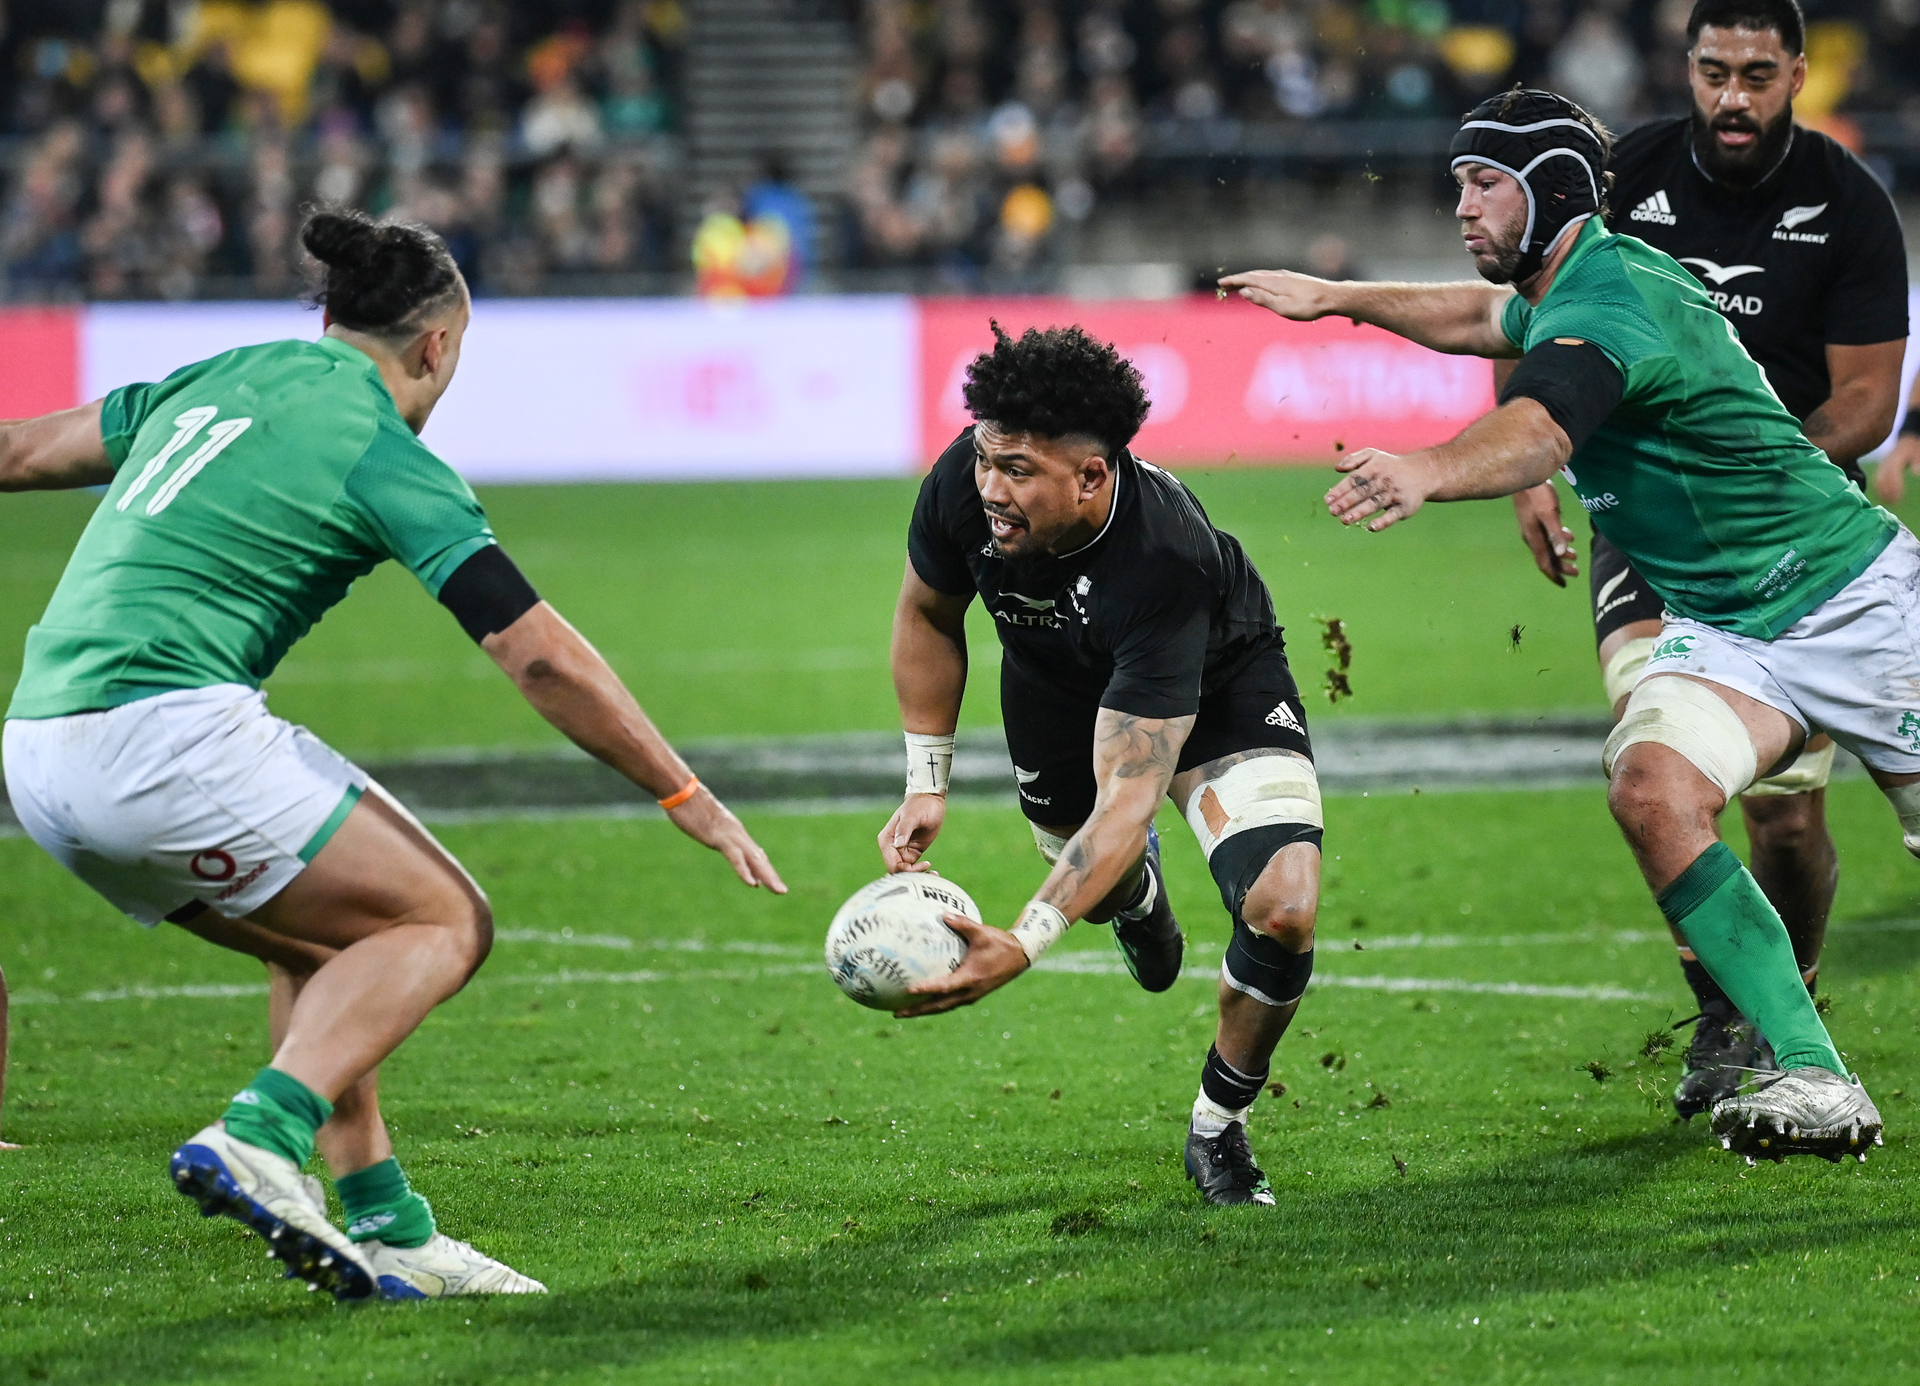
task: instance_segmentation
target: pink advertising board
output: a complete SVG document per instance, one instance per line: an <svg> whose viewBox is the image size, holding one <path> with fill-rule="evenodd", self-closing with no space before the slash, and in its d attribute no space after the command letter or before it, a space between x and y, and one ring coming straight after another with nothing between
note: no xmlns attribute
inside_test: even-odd
<svg viewBox="0 0 1920 1386"><path fill-rule="evenodd" d="M456 380L423 437L473 482L901 475L924 468L969 420L960 394L967 362L991 344L990 319L1013 331L1074 322L1115 345L1141 369L1154 407L1135 447L1146 458L1176 466L1332 461L1339 451L1374 445L1400 451L1447 439L1493 403L1488 363L1434 353L1343 319L1295 325L1236 300L1202 295L1162 302L811 297L727 306L689 300L480 300ZM319 333L319 315L291 304L155 304L0 310L0 418L58 409L242 345ZM1909 350L1909 383L1920 356Z"/></svg>

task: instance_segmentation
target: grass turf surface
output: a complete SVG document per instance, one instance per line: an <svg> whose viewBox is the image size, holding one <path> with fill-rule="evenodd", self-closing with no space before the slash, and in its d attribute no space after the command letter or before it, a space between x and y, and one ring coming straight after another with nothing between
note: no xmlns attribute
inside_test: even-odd
<svg viewBox="0 0 1920 1386"><path fill-rule="evenodd" d="M0 1155L0 1379L72 1381L987 1381L1806 1380L1838 1371L1896 1380L1920 1364L1913 1129L1915 871L1874 791L1853 782L1832 795L1846 876L1827 966L1836 1035L1889 1116L1889 1144L1865 1167L1805 1161L1750 1171L1659 1109L1677 1066L1637 1057L1646 1032L1685 1012L1671 951L1594 791L1334 799L1319 977L1614 987L1647 999L1606 1000L1317 986L1274 1064L1288 1091L1255 1107L1255 1144L1280 1193L1278 1209L1207 1210L1180 1176L1179 1145L1214 1011L1206 981L1146 997L1124 975L1036 972L968 1012L903 1025L839 998L816 954L829 911L875 869L867 817L755 819L795 892L781 901L730 886L717 862L658 822L512 823L451 828L443 835L493 893L503 937L474 985L438 1012L387 1066L385 1100L404 1162L450 1230L548 1282L548 1298L340 1308L273 1278L261 1246L229 1222L202 1223L163 1177L167 1151L212 1116L264 1058L264 1005L258 995L180 999L165 988L256 985L258 969L171 929L136 931L22 840L0 841L12 908L2 957L18 994L9 1135L29 1148ZM957 808L937 858L998 920L1010 917L1041 872L1013 811ZM1166 823L1171 886L1202 968L1217 963L1225 922L1190 838ZM1084 924L1061 947L1067 960L1112 965L1112 943Z"/></svg>
<svg viewBox="0 0 1920 1386"><path fill-rule="evenodd" d="M904 565L905 531L917 483L905 481L491 488L482 494L500 539L542 592L601 647L668 733L680 738L758 736L874 729L898 725L886 663L888 628ZM1569 708L1602 711L1586 618L1584 577L1561 591L1541 579L1520 545L1507 502L1428 507L1412 523L1379 536L1340 529L1319 501L1334 475L1320 468L1183 473L1220 524L1241 538L1271 587L1310 709L1330 715L1421 717ZM273 707L353 755L389 754L439 746L537 746L559 741L410 577L386 564L294 650L269 686ZM26 628L37 618L95 501L83 494L5 497L0 522L0 687L13 683ZM1313 616L1342 617L1354 642L1353 699L1331 710L1317 692L1325 665ZM997 725L997 643L976 602L971 629L974 670L965 724Z"/></svg>

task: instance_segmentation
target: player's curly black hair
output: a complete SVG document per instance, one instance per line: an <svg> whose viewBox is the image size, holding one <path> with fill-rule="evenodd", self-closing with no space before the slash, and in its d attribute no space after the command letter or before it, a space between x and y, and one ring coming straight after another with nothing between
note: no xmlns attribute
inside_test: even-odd
<svg viewBox="0 0 1920 1386"><path fill-rule="evenodd" d="M1047 438L1086 437L1100 443L1110 460L1136 436L1150 409L1139 371L1108 344L1098 341L1079 326L1027 329L1016 341L996 321L990 320L996 346L969 364L963 396L971 415L1013 432L1028 432Z"/></svg>

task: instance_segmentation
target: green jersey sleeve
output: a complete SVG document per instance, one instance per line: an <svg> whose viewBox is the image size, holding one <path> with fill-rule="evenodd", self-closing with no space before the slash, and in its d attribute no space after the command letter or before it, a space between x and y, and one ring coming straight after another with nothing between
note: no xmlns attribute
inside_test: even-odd
<svg viewBox="0 0 1920 1386"><path fill-rule="evenodd" d="M377 549L409 569L436 599L443 583L470 555L497 542L480 504L465 480L410 434L399 438L402 426L384 419L372 442L347 479L343 499Z"/></svg>
<svg viewBox="0 0 1920 1386"><path fill-rule="evenodd" d="M153 408L158 387L150 383L139 383L121 387L110 392L102 402L101 428L106 451L116 472L126 462L135 436Z"/></svg>
<svg viewBox="0 0 1920 1386"><path fill-rule="evenodd" d="M1502 311L1501 330L1511 344L1525 347L1527 326L1531 315L1531 307L1521 295L1514 293L1508 299Z"/></svg>

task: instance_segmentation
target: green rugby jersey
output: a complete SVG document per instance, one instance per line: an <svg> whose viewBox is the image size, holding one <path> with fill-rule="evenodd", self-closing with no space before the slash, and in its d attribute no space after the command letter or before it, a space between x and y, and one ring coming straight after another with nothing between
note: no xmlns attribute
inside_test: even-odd
<svg viewBox="0 0 1920 1386"><path fill-rule="evenodd" d="M336 338L245 347L184 368L157 384L128 385L105 397L101 427L116 476L80 540L41 621L28 634L23 670L6 716L34 720L117 706L159 693L229 683L258 687L294 643L381 560L397 559L434 595L460 562L495 541L482 509L465 481L418 440L399 413L370 358Z"/></svg>
<svg viewBox="0 0 1920 1386"><path fill-rule="evenodd" d="M1587 223L1537 308L1516 295L1507 303L1501 325L1508 339L1526 350L1556 338L1580 339L1599 347L1623 373L1623 396L1611 415L1573 455L1565 472L1598 531L1622 551L1672 611L1718 628L1769 641L1858 576L1891 541L1899 521L1866 500L1821 450L1808 441L1696 279L1666 254L1632 237L1610 233L1597 218Z"/></svg>

